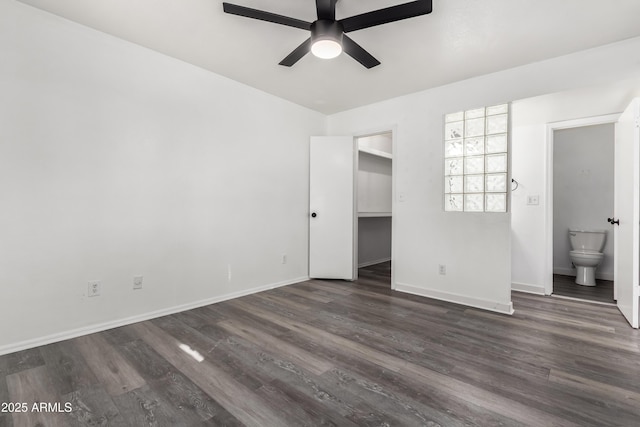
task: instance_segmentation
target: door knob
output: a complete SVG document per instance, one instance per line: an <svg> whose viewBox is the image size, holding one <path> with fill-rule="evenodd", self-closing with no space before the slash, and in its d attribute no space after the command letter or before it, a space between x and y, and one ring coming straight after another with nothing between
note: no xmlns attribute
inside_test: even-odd
<svg viewBox="0 0 640 427"><path fill-rule="evenodd" d="M607 221L613 225L614 224L619 225L619 219L615 220L613 219L615 218L608 218Z"/></svg>
<svg viewBox="0 0 640 427"><path fill-rule="evenodd" d="M315 218L317 215L314 211L312 214L311 212L311 217Z"/></svg>

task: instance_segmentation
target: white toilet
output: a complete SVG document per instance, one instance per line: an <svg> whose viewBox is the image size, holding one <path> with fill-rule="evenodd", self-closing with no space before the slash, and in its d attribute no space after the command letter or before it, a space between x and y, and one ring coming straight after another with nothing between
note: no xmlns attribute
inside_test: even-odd
<svg viewBox="0 0 640 427"><path fill-rule="evenodd" d="M585 286L596 286L595 275L596 267L600 264L604 256L602 251L604 247L606 239L606 230L587 230L569 229L569 238L571 246L570 257L577 270L576 283Z"/></svg>

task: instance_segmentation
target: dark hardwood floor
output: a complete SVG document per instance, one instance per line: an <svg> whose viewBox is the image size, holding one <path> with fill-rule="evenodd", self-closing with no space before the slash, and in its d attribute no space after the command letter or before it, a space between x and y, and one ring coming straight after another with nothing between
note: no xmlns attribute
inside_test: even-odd
<svg viewBox="0 0 640 427"><path fill-rule="evenodd" d="M519 293L513 295L516 313L508 316L391 291L389 287L389 265L385 264L361 270L358 282L313 280L149 321L0 357L0 403L26 403L30 409L22 413L0 412L0 426L202 426L207 425L296 426L336 425L391 426L527 425L538 426L636 426L640 419L640 333L630 328L615 307ZM31 402L60 403L63 411L69 406L70 412L32 412Z"/></svg>
<svg viewBox="0 0 640 427"><path fill-rule="evenodd" d="M613 298L613 281L596 279L596 286L583 286L575 283L575 277L563 275L554 274L553 279L553 294L568 297L604 303L616 304Z"/></svg>

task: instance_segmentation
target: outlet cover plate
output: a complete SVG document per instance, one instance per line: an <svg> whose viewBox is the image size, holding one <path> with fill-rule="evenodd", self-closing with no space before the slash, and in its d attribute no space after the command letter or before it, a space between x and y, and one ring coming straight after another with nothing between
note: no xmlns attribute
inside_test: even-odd
<svg viewBox="0 0 640 427"><path fill-rule="evenodd" d="M101 291L101 282L97 280L93 280L88 282L88 289L87 293L88 297L95 297L100 295Z"/></svg>

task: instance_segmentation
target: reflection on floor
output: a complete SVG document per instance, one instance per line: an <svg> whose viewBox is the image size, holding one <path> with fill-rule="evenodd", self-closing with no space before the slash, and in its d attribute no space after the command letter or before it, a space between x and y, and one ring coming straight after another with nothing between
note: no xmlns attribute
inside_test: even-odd
<svg viewBox="0 0 640 427"><path fill-rule="evenodd" d="M591 287L579 285L575 283L575 277L571 276L553 274L553 294L563 296L586 300L613 304L616 302L613 298L613 281L596 279L596 286Z"/></svg>
<svg viewBox="0 0 640 427"><path fill-rule="evenodd" d="M358 271L358 276L357 283L362 285L381 286L389 289L391 285L391 261L387 261L381 263L359 268Z"/></svg>

